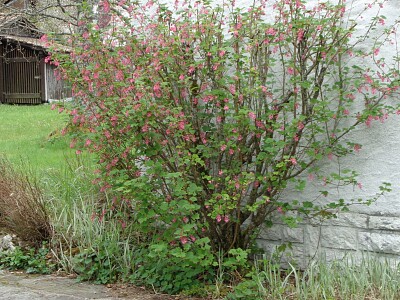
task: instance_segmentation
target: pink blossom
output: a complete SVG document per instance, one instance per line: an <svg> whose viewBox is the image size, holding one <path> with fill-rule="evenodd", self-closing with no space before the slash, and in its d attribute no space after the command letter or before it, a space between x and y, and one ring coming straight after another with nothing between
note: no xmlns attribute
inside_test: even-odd
<svg viewBox="0 0 400 300"><path fill-rule="evenodd" d="M358 153L360 151L361 147L361 145L357 144L354 145L354 150Z"/></svg>
<svg viewBox="0 0 400 300"><path fill-rule="evenodd" d="M180 240L183 245L187 243L188 242L188 238L186 236L182 236L181 238L180 236Z"/></svg>
<svg viewBox="0 0 400 300"><path fill-rule="evenodd" d="M118 70L116 74L116 79L119 81L123 81L124 79L124 72L123 74L122 70Z"/></svg>
<svg viewBox="0 0 400 300"><path fill-rule="evenodd" d="M48 42L48 36L45 34L41 36L40 40L43 42Z"/></svg>
<svg viewBox="0 0 400 300"><path fill-rule="evenodd" d="M298 33L297 34L297 42L298 44L301 40L302 42L302 40L304 36L304 29L299 29Z"/></svg>
<svg viewBox="0 0 400 300"><path fill-rule="evenodd" d="M266 30L266 34L270 35L274 35L278 32L273 28L269 28Z"/></svg>
<svg viewBox="0 0 400 300"><path fill-rule="evenodd" d="M279 213L283 214L283 210L282 207L278 207L277 210Z"/></svg>
<svg viewBox="0 0 400 300"><path fill-rule="evenodd" d="M289 159L290 161L293 165L297 165L297 161L296 158L291 158Z"/></svg>
<svg viewBox="0 0 400 300"><path fill-rule="evenodd" d="M255 120L256 118L256 114L253 112L249 112L248 115L251 120Z"/></svg>
<svg viewBox="0 0 400 300"><path fill-rule="evenodd" d="M184 216L182 220L184 223L188 223L189 219L185 216L185 218Z"/></svg>
<svg viewBox="0 0 400 300"><path fill-rule="evenodd" d="M160 83L157 82L153 87L153 91L154 91L156 97L161 97L162 93L161 95L161 90Z"/></svg>
<svg viewBox="0 0 400 300"><path fill-rule="evenodd" d="M230 86L229 84L229 91L232 92L230 93L234 95L236 92L236 90L235 85L231 84Z"/></svg>
<svg viewBox="0 0 400 300"><path fill-rule="evenodd" d="M191 234L190 238L192 242L195 242L196 240L196 238L192 235Z"/></svg>
<svg viewBox="0 0 400 300"><path fill-rule="evenodd" d="M294 69L291 67L290 66L287 70L287 71L289 75L293 75L294 73Z"/></svg>
<svg viewBox="0 0 400 300"><path fill-rule="evenodd" d="M222 145L220 148L221 151L225 151L227 147L226 145Z"/></svg>
<svg viewBox="0 0 400 300"><path fill-rule="evenodd" d="M216 217L216 220L218 223L221 222L222 218L221 215L218 214Z"/></svg>
<svg viewBox="0 0 400 300"><path fill-rule="evenodd" d="M227 223L228 223L230 219L229 220L229 216L225 215L224 218L224 222Z"/></svg>
<svg viewBox="0 0 400 300"><path fill-rule="evenodd" d="M103 0L101 3L102 9L105 14L106 12L106 14L110 12L110 5L108 1L107 0Z"/></svg>

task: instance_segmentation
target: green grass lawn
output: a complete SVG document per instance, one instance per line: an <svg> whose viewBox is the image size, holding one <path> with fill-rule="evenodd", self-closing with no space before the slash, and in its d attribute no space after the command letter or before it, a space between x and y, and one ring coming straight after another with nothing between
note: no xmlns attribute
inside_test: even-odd
<svg viewBox="0 0 400 300"><path fill-rule="evenodd" d="M50 168L54 168L58 169L64 166L66 157L73 157L74 153L69 147L69 142L67 137L62 137L59 132L65 125L67 120L67 116L51 110L49 105L26 106L8 105L0 105L0 156L4 156L12 162L17 164L21 162L27 163L35 170L47 170ZM51 134L57 132L56 135L50 136Z"/></svg>

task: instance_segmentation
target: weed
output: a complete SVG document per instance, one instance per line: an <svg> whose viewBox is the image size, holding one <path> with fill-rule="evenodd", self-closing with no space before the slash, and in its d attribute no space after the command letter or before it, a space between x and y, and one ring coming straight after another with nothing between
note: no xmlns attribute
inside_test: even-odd
<svg viewBox="0 0 400 300"><path fill-rule="evenodd" d="M1 268L12 270L23 270L28 273L43 274L49 274L55 270L56 264L50 260L51 256L48 248L46 242L40 248L36 249L31 247L27 248L16 247L14 251L6 251L0 252L0 262Z"/></svg>

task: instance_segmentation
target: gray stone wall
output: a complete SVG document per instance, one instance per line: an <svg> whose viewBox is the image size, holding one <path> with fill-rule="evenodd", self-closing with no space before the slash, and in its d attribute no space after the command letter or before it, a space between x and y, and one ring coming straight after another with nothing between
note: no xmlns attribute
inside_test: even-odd
<svg viewBox="0 0 400 300"><path fill-rule="evenodd" d="M344 213L339 213L337 218L324 221L316 224L312 222L299 224L297 228L291 228L279 222L271 228L263 228L258 241L259 246L264 249L267 253L272 254L280 244L291 242L292 248L285 252L282 258L284 262L295 261L298 266L304 268L311 261L315 259L326 259L328 262L344 258L346 255L352 257L356 261L364 256L374 254L381 258L396 259L400 260L400 217L393 216L371 215L361 213L348 212Z"/></svg>

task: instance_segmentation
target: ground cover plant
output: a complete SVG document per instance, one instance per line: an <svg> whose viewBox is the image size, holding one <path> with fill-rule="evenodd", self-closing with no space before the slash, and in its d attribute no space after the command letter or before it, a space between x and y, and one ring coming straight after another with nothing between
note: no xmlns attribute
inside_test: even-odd
<svg viewBox="0 0 400 300"><path fill-rule="evenodd" d="M369 126L375 121L383 121L399 107L390 97L398 91L398 58L383 57L378 53L394 35L395 28L385 28L385 17L380 15L380 3L374 1L364 9L375 9L377 13L369 21L362 35L357 30L357 20L364 18L363 13L353 19L346 19L346 2L342 1L317 3L313 7L308 1L256 1L252 6L242 9L229 1L223 4L208 2L176 2L170 6L152 2L100 1L101 20L95 24L92 19L81 19L79 33L70 39L71 53L52 57L66 78L70 80L76 100L75 106L69 111L72 126L78 129L74 142L78 153L87 149L99 156L98 183L103 191L109 191L115 196L109 204L112 215L117 215L124 225L135 224L142 237L139 266L132 278L173 293L213 280L219 264L231 273L246 270L248 253L252 251L260 226L271 225L270 216L277 213L290 226L294 226L301 216L329 218L340 210L346 210L352 202L369 204L391 188L385 182L377 190L377 195L368 199L336 199L329 187L358 186L357 175L353 170L342 167L326 174L319 166L320 161L338 159L359 151L362 145L350 139L349 133L359 126ZM297 198L284 198L284 191L290 186L301 192L307 184L307 177L321 182L318 201L301 201ZM373 48L361 51L357 46L371 37ZM291 211L301 214L292 218Z"/></svg>

